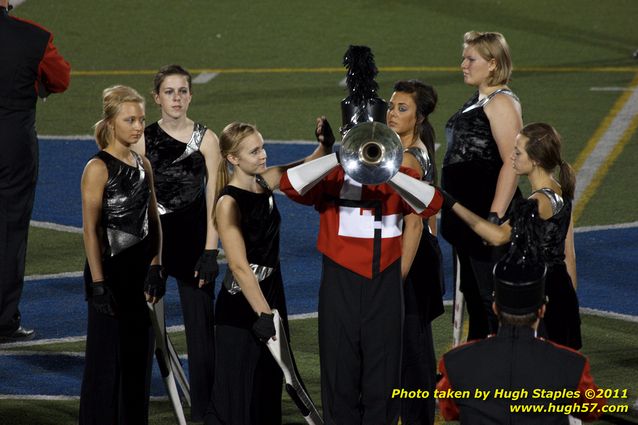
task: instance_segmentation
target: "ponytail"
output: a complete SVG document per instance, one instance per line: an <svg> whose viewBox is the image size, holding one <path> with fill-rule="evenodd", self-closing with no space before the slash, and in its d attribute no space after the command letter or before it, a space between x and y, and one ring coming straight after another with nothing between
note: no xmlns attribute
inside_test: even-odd
<svg viewBox="0 0 638 425"><path fill-rule="evenodd" d="M545 170L550 173L559 167L559 183L561 187L563 197L572 200L574 196L575 186L575 174L570 164L563 160L561 154L561 136L551 125L544 123L531 123L524 126L520 134L528 138L525 149L530 159L537 161L540 166Z"/></svg>
<svg viewBox="0 0 638 425"><path fill-rule="evenodd" d="M97 144L100 149L104 149L108 146L109 142L113 137L111 129L106 119L100 119L94 126L94 136Z"/></svg>
<svg viewBox="0 0 638 425"><path fill-rule="evenodd" d="M559 183L561 186L562 192L562 196L567 199L573 200L574 196L576 180L574 171L570 164L566 162L561 160L559 168Z"/></svg>
<svg viewBox="0 0 638 425"><path fill-rule="evenodd" d="M432 167L432 183L436 185L437 183L437 174L435 154L435 131L433 127L426 116L420 126L419 131L419 135L421 140L424 144L426 148Z"/></svg>
<svg viewBox="0 0 638 425"><path fill-rule="evenodd" d="M216 229L217 227L216 212L216 208L219 197L223 188L227 185L230 180L230 174L228 170L229 163L225 157L220 160L218 167L215 191L215 199L212 211L213 222Z"/></svg>

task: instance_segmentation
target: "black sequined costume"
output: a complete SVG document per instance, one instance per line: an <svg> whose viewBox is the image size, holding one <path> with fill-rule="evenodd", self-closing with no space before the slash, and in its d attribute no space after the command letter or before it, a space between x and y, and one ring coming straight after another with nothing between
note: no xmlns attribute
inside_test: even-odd
<svg viewBox="0 0 638 425"><path fill-rule="evenodd" d="M572 282L565 265L565 240L569 227L572 209L572 201L563 198L552 190L546 187L535 192L543 194L549 198L552 205L553 216L546 220L538 220L541 228L541 257L548 267L545 286L549 301L544 319L541 323L540 332L541 336L545 336L552 341L579 350L582 346L580 327L579 304Z"/></svg>
<svg viewBox="0 0 638 425"><path fill-rule="evenodd" d="M201 422L209 399L214 377L214 284L205 285L202 289L198 287L198 278L194 277L195 264L204 250L207 236L206 195L207 171L204 157L200 150L206 129L204 125L195 123L189 143L180 142L165 132L156 121L145 129L145 141L146 155L153 167L155 188L162 227L163 239L162 263L167 273L177 279L186 332L189 363L189 372L191 395L191 418Z"/></svg>
<svg viewBox="0 0 638 425"><path fill-rule="evenodd" d="M283 375L266 346L252 335L251 328L257 317L242 293L230 294L222 285L216 305L217 323L217 356L215 382L206 424L225 424L242 425L265 424L282 424L281 402ZM270 307L279 311L287 332L287 312L282 278L279 263L279 239L281 219L272 193L259 176L258 180L264 189L264 193L255 193L232 186L226 186L219 196L230 196L236 201L241 218L240 225L246 248L248 263L274 268L270 276L260 282L260 287Z"/></svg>
<svg viewBox="0 0 638 425"><path fill-rule="evenodd" d="M144 292L144 281L152 256L148 233L148 211L150 195L149 180L143 167L142 158L133 151L137 166L130 166L104 151L93 156L105 163L108 171L108 179L104 189L100 224L103 230L102 245L102 261L103 273L115 299L116 307L116 318L99 313L89 304L85 364L80 401L79 424L116 423L148 424L148 398L147 375L150 371L151 340L152 334ZM87 294L93 283L87 261L84 274Z"/></svg>
<svg viewBox="0 0 638 425"><path fill-rule="evenodd" d="M499 89L480 101L478 91L446 123L447 150L443 162L441 183L443 188L463 205L481 217L487 218L494 198L499 174L503 163L495 140L492 134L489 120L483 108L496 94L507 95L518 101L517 97L509 89ZM496 331L497 321L491 309L493 287L492 272L494 263L503 252L488 246L457 216L451 211L441 211L441 234L453 247L460 263L461 287L465 297L470 318L468 339L482 338ZM520 192L517 188L514 198L521 197Z"/></svg>

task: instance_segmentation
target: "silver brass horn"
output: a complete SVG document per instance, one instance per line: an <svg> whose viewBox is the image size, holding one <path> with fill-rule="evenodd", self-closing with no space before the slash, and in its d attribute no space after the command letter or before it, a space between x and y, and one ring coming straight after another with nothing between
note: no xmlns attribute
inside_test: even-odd
<svg viewBox="0 0 638 425"><path fill-rule="evenodd" d="M367 185L374 185L383 183L388 181L397 173L402 162L403 150L399 136L391 129L384 124L377 122L363 122L350 129L343 139L340 150L340 162L346 174L359 183Z"/></svg>

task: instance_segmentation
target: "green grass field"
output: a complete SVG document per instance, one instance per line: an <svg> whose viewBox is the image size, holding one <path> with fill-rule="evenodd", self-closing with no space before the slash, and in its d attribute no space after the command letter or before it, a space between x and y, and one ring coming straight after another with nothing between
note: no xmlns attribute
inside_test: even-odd
<svg viewBox="0 0 638 425"><path fill-rule="evenodd" d="M38 107L38 133L46 135L91 134L93 123L100 119L101 91L112 84L128 84L147 96L147 122L157 120L159 114L149 95L155 70L166 63L180 63L197 74L203 71L220 72L209 84L196 85L189 115L218 132L231 120L255 122L268 140L312 140L315 116L326 114L337 127L340 115L339 100L347 94L338 84L345 74L340 61L349 44L366 44L374 50L379 71L380 96L389 98L394 80L416 77L436 87L440 102L432 120L442 147L438 152L439 163L445 150L443 128L448 117L471 95L472 89L463 85L459 67L463 32L473 29L504 32L512 49L515 68L511 85L522 101L525 122L548 121L563 134L565 159L575 163L602 124L613 115L624 89L637 86L638 62L630 56L638 46L636 23L638 4L635 0L504 1L499 0L421 1L378 0L345 2L333 0L318 2L271 0L259 2L218 0L144 1L29 0L11 13L40 23L53 31L58 49L73 64L72 86L65 94L52 96ZM638 324L593 316L583 316L584 353L591 357L593 373L603 387L630 389L634 401L638 395ZM634 126L618 158L609 165L594 194L596 202L588 202L576 224L580 226L638 222L636 199L638 136ZM83 256L81 235L31 228L26 274L44 274L82 270ZM77 401L0 400L0 424L75 424ZM315 320L305 320L292 323L293 340L298 362L315 401L319 401ZM451 329L449 315L435 321L436 345L439 354L450 346ZM163 424L175 423L166 402L153 402L151 407L152 423ZM82 344L38 346L37 350L82 351ZM286 397L286 424L303 423ZM592 87L615 88L620 90L594 91Z"/></svg>
<svg viewBox="0 0 638 425"><path fill-rule="evenodd" d="M403 78L420 78L438 89L440 102L432 120L441 142L444 123L473 91L463 84L459 68L462 34L471 29L503 31L513 52L515 69L511 86L522 100L525 121L548 121L565 137L565 157L573 163L622 93L617 91L591 91L592 87L629 87L638 72L637 62L630 55L638 46L634 19L638 12L638 2L627 0L602 3L591 0L559 2L544 1L431 1L425 5L417 1L355 1L346 4L332 0L314 3L295 1L242 2L194 0L179 2L92 2L69 0L54 2L27 2L13 13L41 22L55 32L57 46L73 66L72 86L66 94L52 97L38 110L38 132L57 135L90 134L92 124L99 119L101 90L118 83L131 85L147 96L152 87L152 74L163 64L177 62L197 73L205 69L221 73L208 84L195 86L190 115L205 122L218 133L229 121L240 120L256 123L268 139L312 139L314 118L324 113L336 124L340 118L339 101L346 93L337 83L345 76L340 62L348 44L367 44L373 49L379 68L380 96L389 98L393 81ZM586 225L637 221L638 215L626 181L635 176L635 167L622 167L619 160L610 170L597 192L614 201L614 212L587 207L577 224ZM157 119L159 114L148 95L148 122ZM635 148L638 139L634 131L627 146Z"/></svg>

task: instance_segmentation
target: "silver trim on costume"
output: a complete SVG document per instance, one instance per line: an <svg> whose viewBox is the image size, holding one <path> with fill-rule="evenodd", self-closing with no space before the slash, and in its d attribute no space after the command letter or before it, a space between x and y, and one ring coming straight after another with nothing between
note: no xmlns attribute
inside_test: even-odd
<svg viewBox="0 0 638 425"><path fill-rule="evenodd" d="M487 96L482 99L478 100L475 104L471 105L462 111L463 114L477 108L485 106L495 95L500 93L505 94L510 96L514 99L520 104L520 99L510 90L505 88L501 88L494 91Z"/></svg>
<svg viewBox="0 0 638 425"><path fill-rule="evenodd" d="M157 207L159 215L163 215L171 212L173 211L167 208L163 205L158 202L157 203Z"/></svg>
<svg viewBox="0 0 638 425"><path fill-rule="evenodd" d="M206 131L206 127L197 123L189 141L182 155L176 159L172 162L173 164L181 161L200 149L201 144L203 140L204 135Z"/></svg>
<svg viewBox="0 0 638 425"><path fill-rule="evenodd" d="M556 215L564 206L564 202L563 198L550 188L542 188L534 192L537 193L542 193L549 198L552 209L552 215Z"/></svg>
<svg viewBox="0 0 638 425"><path fill-rule="evenodd" d="M140 242L143 238L134 235L126 232L110 228L106 228L106 232L110 249L110 256L114 256L120 253L126 249ZM144 230L143 234L146 235L148 231L148 224L146 221L144 224Z"/></svg>
<svg viewBox="0 0 638 425"><path fill-rule="evenodd" d="M433 168L432 163L427 150L423 150L416 146L412 146L403 150L405 154L406 151L414 156L421 167L423 176L422 176L421 180L431 184L433 183Z"/></svg>
<svg viewBox="0 0 638 425"><path fill-rule="evenodd" d="M273 273L274 268L256 264L249 264L250 267L258 282L262 281L269 277ZM241 288L237 282L231 272L228 268L225 278L224 276L223 284L227 291L232 295L236 294L241 292Z"/></svg>

